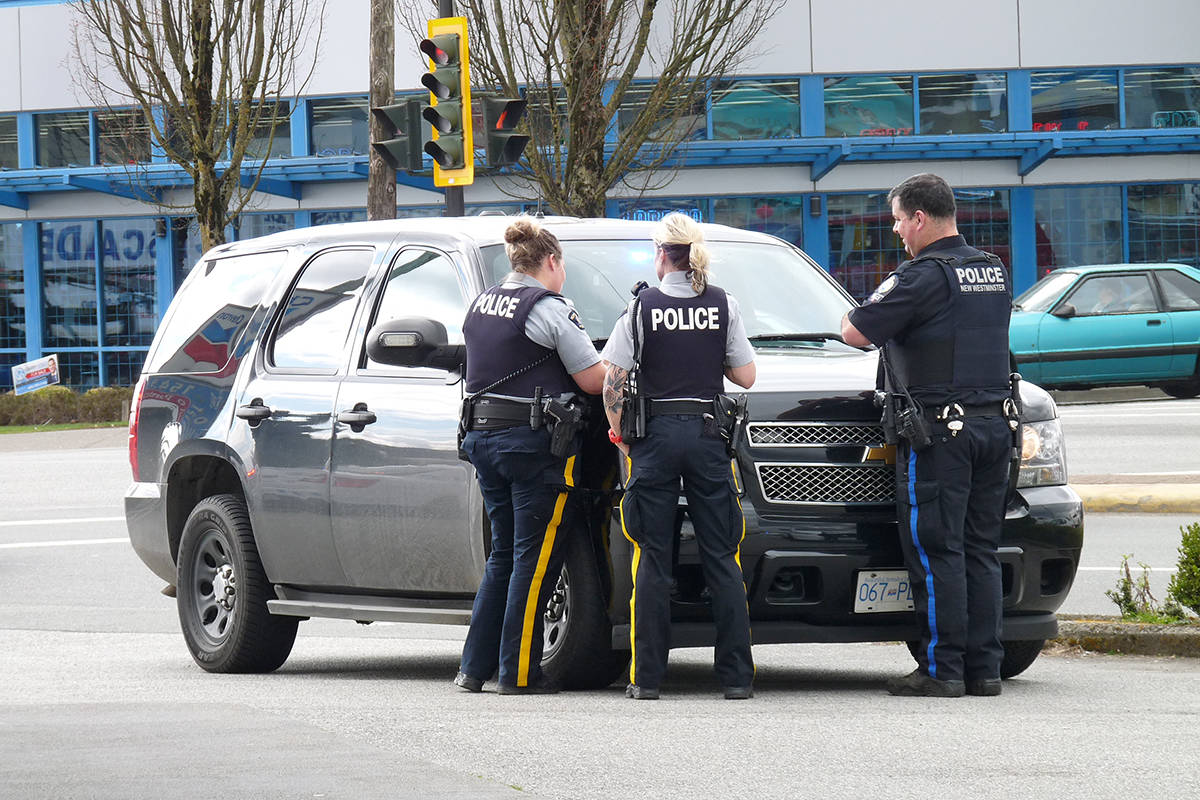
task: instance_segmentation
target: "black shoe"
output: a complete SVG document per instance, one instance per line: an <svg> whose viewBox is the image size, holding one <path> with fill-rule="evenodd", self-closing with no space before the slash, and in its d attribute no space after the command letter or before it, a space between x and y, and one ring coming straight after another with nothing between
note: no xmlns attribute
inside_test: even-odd
<svg viewBox="0 0 1200 800"><path fill-rule="evenodd" d="M986 679L979 679L967 680L965 686L966 694L974 696L997 696L1001 694L1002 690L1001 678L988 678Z"/></svg>
<svg viewBox="0 0 1200 800"><path fill-rule="evenodd" d="M752 686L748 685L746 686L741 686L723 687L724 698L728 700L743 700L752 698L754 694Z"/></svg>
<svg viewBox="0 0 1200 800"><path fill-rule="evenodd" d="M659 689L642 687L632 683L626 686L626 697L638 700L658 700L660 696Z"/></svg>
<svg viewBox="0 0 1200 800"><path fill-rule="evenodd" d="M924 673L919 668L902 677L890 679L887 684L888 693L896 696L937 697L951 698L964 696L965 691L964 681L946 681L935 679Z"/></svg>
<svg viewBox="0 0 1200 800"><path fill-rule="evenodd" d="M555 694L560 692L560 686L551 682L543 676L526 686L515 686L503 684L498 684L497 690L498 694L505 695L523 695L546 694Z"/></svg>
<svg viewBox="0 0 1200 800"><path fill-rule="evenodd" d="M481 693L484 682L483 680L471 677L463 672L459 671L453 680L453 684L471 693Z"/></svg>

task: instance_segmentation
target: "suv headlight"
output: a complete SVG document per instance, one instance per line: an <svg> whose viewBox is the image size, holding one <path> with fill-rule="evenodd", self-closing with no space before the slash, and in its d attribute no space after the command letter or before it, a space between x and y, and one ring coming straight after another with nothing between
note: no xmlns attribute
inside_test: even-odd
<svg viewBox="0 0 1200 800"><path fill-rule="evenodd" d="M1067 483L1065 448L1060 421L1056 418L1044 421L1024 423L1022 427L1023 438L1020 470L1018 478L1018 488L1048 485L1062 485Z"/></svg>

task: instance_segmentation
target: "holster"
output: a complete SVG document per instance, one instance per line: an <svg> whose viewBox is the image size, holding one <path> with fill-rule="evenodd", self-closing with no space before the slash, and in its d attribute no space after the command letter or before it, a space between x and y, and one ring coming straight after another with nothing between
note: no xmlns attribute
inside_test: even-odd
<svg viewBox="0 0 1200 800"><path fill-rule="evenodd" d="M463 443L466 433L472 430L473 420L473 413L474 399L471 397L466 397L462 402L460 409L460 414L457 429L457 451L459 460L470 461L463 447Z"/></svg>
<svg viewBox="0 0 1200 800"><path fill-rule="evenodd" d="M713 400L713 420L719 436L725 443L727 455L731 458L735 456L739 440L744 430L748 414L748 399L744 394L737 397L718 393Z"/></svg>
<svg viewBox="0 0 1200 800"><path fill-rule="evenodd" d="M577 436L584 427L586 407L578 400L574 398L565 403L561 402L554 397L544 402L544 416L550 419L546 424L550 432L550 452L557 458L565 458L571 453Z"/></svg>
<svg viewBox="0 0 1200 800"><path fill-rule="evenodd" d="M642 440L646 435L646 426L648 411L646 399L640 391L638 371L634 370L629 373L624 390L622 402L622 411L620 436L625 443Z"/></svg>

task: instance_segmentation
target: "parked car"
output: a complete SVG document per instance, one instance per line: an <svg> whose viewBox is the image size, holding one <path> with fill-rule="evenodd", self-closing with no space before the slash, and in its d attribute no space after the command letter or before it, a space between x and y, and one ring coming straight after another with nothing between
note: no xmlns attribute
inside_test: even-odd
<svg viewBox="0 0 1200 800"><path fill-rule="evenodd" d="M1010 346L1013 357L1023 376L1044 386L1056 388L1087 388L1100 385L1143 384L1159 387L1176 398L1200 396L1200 270L1183 264L1117 264L1064 268L1050 272L1016 299L1010 326Z"/></svg>
<svg viewBox="0 0 1200 800"><path fill-rule="evenodd" d="M149 568L175 589L184 638L198 664L209 671L266 671L286 661L300 620L315 617L466 624L491 540L471 465L457 458L455 434L461 395L462 321L470 300L509 272L500 217L357 223L292 231L221 246L204 255L183 284L157 333L135 392L129 438L133 476L124 504L132 546ZM715 281L737 295L757 354L758 380L750 397L751 420L734 464L748 527L741 553L756 643L915 640L918 636L896 522L894 449L885 444L873 398L877 353L846 346L832 332L854 300L797 247L763 234L708 224ZM631 551L613 511L620 495L618 460L597 398L584 446L583 515L567 540L565 564L545 613L545 670L568 687L607 686L628 662ZM1071 588L1082 546L1083 516L1079 497L1067 486L1061 427L1050 395L1026 382L1023 386L1026 427L1018 487L1008 504L1000 556L1003 568L1005 677L1023 671L1057 629L1055 613ZM652 223L554 218L544 221L563 243L569 275L566 288L590 333L608 335L637 279L653 279ZM681 538L673 603L673 647L713 644L710 602L684 497L675 521Z"/></svg>

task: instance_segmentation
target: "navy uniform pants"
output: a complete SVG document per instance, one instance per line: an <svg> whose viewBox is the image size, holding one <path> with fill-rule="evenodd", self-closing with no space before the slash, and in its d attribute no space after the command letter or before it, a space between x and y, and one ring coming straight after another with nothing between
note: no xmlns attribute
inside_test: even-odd
<svg viewBox="0 0 1200 800"><path fill-rule="evenodd" d="M702 436L703 419L694 415L662 415L649 418L646 438L630 445L630 477L620 505L622 529L634 548L632 567L634 584L631 600L631 646L630 682L644 688L658 689L666 671L670 639L670 585L672 577L672 551L681 477L702 561L703 574L711 596L717 639L714 661L716 673L723 687L751 686L754 674L746 590L740 562L740 545L746 528L735 489L732 466L722 441Z"/></svg>
<svg viewBox="0 0 1200 800"><path fill-rule="evenodd" d="M1012 435L1003 416L966 418L958 436L951 436L943 423L932 423L934 444L918 454L902 442L898 450L898 497L900 537L912 583L915 608L921 628L921 645L917 658L921 670L937 680L998 679L1003 652L1000 636L1002 617L1002 590L1001 569L997 554L1005 508Z"/></svg>
<svg viewBox="0 0 1200 800"><path fill-rule="evenodd" d="M470 626L462 654L461 671L471 677L486 681L496 672L502 685L523 687L537 682L541 675L544 613L548 599L556 585L561 568L564 536L570 535L573 505L567 490L574 486L575 456L560 460L549 453L549 431L520 426L494 431L471 431L464 437L463 448L474 466L491 527L491 550L473 607Z"/></svg>

